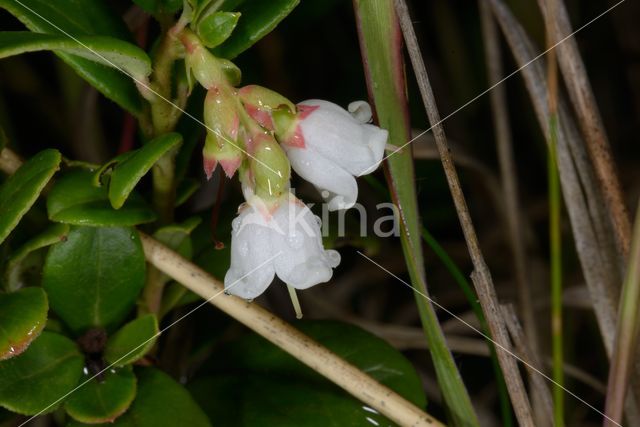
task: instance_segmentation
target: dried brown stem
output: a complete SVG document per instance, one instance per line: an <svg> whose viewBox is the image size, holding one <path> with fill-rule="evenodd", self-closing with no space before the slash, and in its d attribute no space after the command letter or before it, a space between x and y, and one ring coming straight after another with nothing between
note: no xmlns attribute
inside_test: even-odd
<svg viewBox="0 0 640 427"><path fill-rule="evenodd" d="M534 426L530 404L515 359L507 352L511 347L505 324L501 316L498 300L490 273L481 252L476 234L454 164L448 146L426 69L413 27L407 6L404 0L395 0L395 5L413 68L416 75L422 98L436 141L445 173L465 238L466 243L474 266L472 279L487 321L491 336L498 344L497 354L517 418L522 426Z"/></svg>
<svg viewBox="0 0 640 427"><path fill-rule="evenodd" d="M550 392L544 378L537 372L530 367L532 366L539 367L543 366L537 354L529 348L528 342L512 304L507 304L501 306L504 319L506 320L507 327L518 354L522 359L528 362L526 366L530 382L540 399L544 417L540 423L540 419L537 425L541 425L541 422L548 426L553 418L553 404Z"/></svg>
<svg viewBox="0 0 640 427"><path fill-rule="evenodd" d="M616 167L604 126L588 77L585 66L574 38L572 36L557 46L558 52L558 62L574 109L577 117L580 130L585 142L589 156L594 168L598 184L606 205L620 257L620 268L628 255L631 230L630 220L618 176ZM564 1L557 0L555 10L548 21L552 23L552 29L555 33L555 40L562 40L572 33L572 28ZM541 11L546 17L546 9L545 0L538 0Z"/></svg>

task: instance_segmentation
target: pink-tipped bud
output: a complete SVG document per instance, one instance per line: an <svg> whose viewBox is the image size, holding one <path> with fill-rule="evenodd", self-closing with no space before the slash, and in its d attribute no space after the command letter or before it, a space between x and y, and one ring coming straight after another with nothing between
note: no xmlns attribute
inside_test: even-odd
<svg viewBox="0 0 640 427"><path fill-rule="evenodd" d="M270 130L275 129L272 117L272 112L280 109L294 112L295 108L294 104L286 98L278 93L266 88L256 85L249 85L240 89L238 94L243 103L248 114L263 127Z"/></svg>
<svg viewBox="0 0 640 427"><path fill-rule="evenodd" d="M220 139L214 134L208 132L203 150L203 163L205 174L209 180L219 163L223 169L225 174L228 178L232 177L240 166L244 157L243 149L239 146L237 141L225 141L220 144Z"/></svg>

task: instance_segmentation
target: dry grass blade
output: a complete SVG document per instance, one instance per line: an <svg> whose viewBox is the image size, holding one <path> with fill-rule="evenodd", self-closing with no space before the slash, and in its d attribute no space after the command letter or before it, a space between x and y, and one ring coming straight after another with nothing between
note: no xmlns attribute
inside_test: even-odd
<svg viewBox="0 0 640 427"><path fill-rule="evenodd" d="M431 124L447 179L474 267L472 278L493 339L506 350L511 348L506 328L500 312L497 298L490 273L481 252L475 231L453 161L448 148L443 128L439 123L440 119L435 100L415 34L406 3L402 0L396 0L395 5L409 53L414 71L416 75L429 120ZM535 425L532 418L531 408L516 362L506 351L497 352L517 418L522 426L531 426Z"/></svg>
<svg viewBox="0 0 640 427"><path fill-rule="evenodd" d="M523 322L526 333L525 338L528 342L530 348L537 353L538 345L536 326L530 284L528 279L525 243L522 220L522 212L519 205L518 182L515 163L506 97L506 90L504 85L497 85L489 94L491 103L501 178L502 190L505 206L505 218L507 223L509 243L513 252L516 282L518 289L519 307L523 315ZM482 31L490 86L496 85L503 76L502 61L496 24L488 6L484 1L479 1L481 16Z"/></svg>
<svg viewBox="0 0 640 427"><path fill-rule="evenodd" d="M606 214L603 210L604 204L597 188L594 172L578 130L564 102L561 98L558 103L558 129L557 156L563 197L571 224L575 244L582 270L591 298L606 352L611 357L616 327L616 314L619 291L620 275L613 246L607 242L607 231L602 227L606 222ZM522 74L541 128L544 135L549 136L549 112L547 95L548 91L545 77L544 60L537 59L538 53L522 27L502 0L487 0L490 5L517 62L522 69ZM635 404L628 403L627 409L629 417L636 419L637 413Z"/></svg>
<svg viewBox="0 0 640 427"><path fill-rule="evenodd" d="M610 354L612 347L618 289L619 285L614 282L618 276L617 268L610 262L606 249L597 245L596 219L591 216L590 198L593 187L593 172L589 163L584 161L587 157L576 128L562 100L560 100L558 109L559 119L557 153L562 190L585 280L589 289L606 350ZM543 60L532 61L538 54L522 27L501 0L487 0L491 7L519 66L525 66L521 71L541 128L545 136L549 135L549 114L544 66Z"/></svg>
<svg viewBox="0 0 640 427"><path fill-rule="evenodd" d="M629 218L616 168L604 126L586 71L585 66L574 38L569 38L558 46L558 60L571 101L577 117L579 126L595 171L600 190L606 204L609 219L617 245L621 260L625 260L628 254L631 229ZM563 0L557 0L554 13L549 17L556 40L564 39L573 31L565 4ZM541 11L546 17L546 6L544 0L538 0ZM622 267L623 262L618 263Z"/></svg>
<svg viewBox="0 0 640 427"><path fill-rule="evenodd" d="M529 348L528 342L514 308L511 304L501 306L504 319L505 319L510 335L518 354L523 360L527 360L533 366L543 366L537 354ZM540 399L541 413L541 417L537 418L537 425L541 426L546 425L552 425L553 413L553 404L550 392L545 379L527 365L527 370L529 374L529 379L534 391Z"/></svg>
<svg viewBox="0 0 640 427"><path fill-rule="evenodd" d="M613 354L608 383L606 406L605 412L610 419L605 420L604 427L610 427L622 421L623 404L635 361L639 328L638 323L640 316L638 309L640 302L640 204L637 210L630 256L627 266L627 274L623 288L617 328L615 348Z"/></svg>

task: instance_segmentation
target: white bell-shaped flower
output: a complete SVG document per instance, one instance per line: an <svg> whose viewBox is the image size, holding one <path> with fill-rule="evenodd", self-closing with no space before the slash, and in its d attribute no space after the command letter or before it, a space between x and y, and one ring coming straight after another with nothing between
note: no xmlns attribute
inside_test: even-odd
<svg viewBox="0 0 640 427"><path fill-rule="evenodd" d="M388 137L388 131L367 123L371 118L371 109L367 103L360 101L350 104L348 111L333 103L321 100L307 100L298 104L298 115L290 128L280 137L292 167L298 175L315 185L327 201L330 210L347 209L354 205L357 199L358 189L355 177L373 172L379 165L383 157Z"/></svg>
<svg viewBox="0 0 640 427"><path fill-rule="evenodd" d="M247 299L255 298L264 292L277 274L282 281L296 289L305 289L320 283L327 282L332 277L333 269L340 263L340 254L334 250L325 250L323 246L319 218L312 213L308 207L294 196L288 193L278 203L272 206L260 205L259 199L252 197L251 202L241 205L238 216L232 222L231 264L224 280L225 292Z"/></svg>

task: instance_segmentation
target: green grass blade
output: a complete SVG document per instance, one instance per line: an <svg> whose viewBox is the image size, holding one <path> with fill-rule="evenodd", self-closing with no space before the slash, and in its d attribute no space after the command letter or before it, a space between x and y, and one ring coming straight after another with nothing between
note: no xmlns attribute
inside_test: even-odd
<svg viewBox="0 0 640 427"><path fill-rule="evenodd" d="M405 91L400 31L392 2L388 0L354 0L364 64L367 75L370 97L373 101L380 126L388 130L391 144L401 146L411 139ZM421 239L421 225L419 220L415 187L413 161L410 148L405 148L391 157L387 163L388 181L394 203L399 207L401 226L401 240L412 284L418 291L427 295ZM467 391L444 339L443 334L432 306L425 298L416 293L416 299L422 323L432 356L439 384L454 426L478 426L478 422Z"/></svg>

